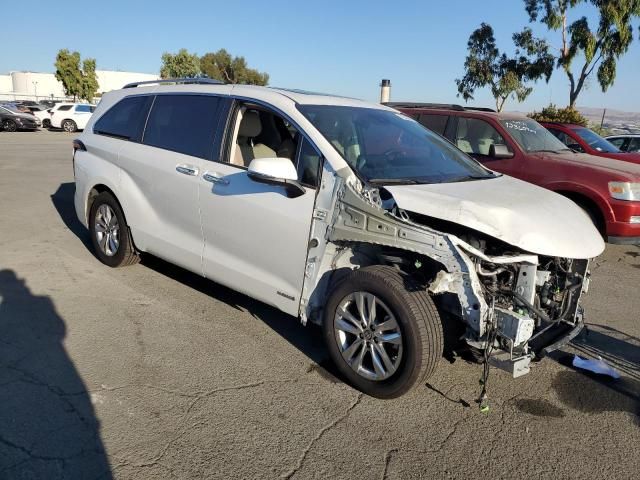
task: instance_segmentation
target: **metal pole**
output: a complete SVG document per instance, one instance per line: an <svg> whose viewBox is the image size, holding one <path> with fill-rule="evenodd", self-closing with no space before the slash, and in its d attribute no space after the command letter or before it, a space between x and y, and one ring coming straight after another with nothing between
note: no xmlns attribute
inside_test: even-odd
<svg viewBox="0 0 640 480"><path fill-rule="evenodd" d="M606 108L604 108L602 117L600 127L600 134L602 134L603 125L605 117L606 112Z"/></svg>

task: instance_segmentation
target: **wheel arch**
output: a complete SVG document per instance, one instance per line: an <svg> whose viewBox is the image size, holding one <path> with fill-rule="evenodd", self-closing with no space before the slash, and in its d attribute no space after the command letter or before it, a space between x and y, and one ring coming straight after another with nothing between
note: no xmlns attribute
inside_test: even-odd
<svg viewBox="0 0 640 480"><path fill-rule="evenodd" d="M607 208L604 212L600 204L590 196L583 192L578 192L574 190L567 190L561 189L556 191L556 193L560 194L576 203L578 205L588 211L591 217L595 220L596 226L600 232L604 235L606 234L606 227L608 216L605 212L609 213Z"/></svg>
<svg viewBox="0 0 640 480"><path fill-rule="evenodd" d="M100 194L106 192L113 196L119 207L123 215L129 231L131 233L127 218L127 214L123 204L113 189L104 183L96 183L89 191L87 195L85 213L86 211L86 219L87 225L90 225L89 219L90 213L94 199ZM131 240L136 251L139 251L135 244L135 240L131 234Z"/></svg>

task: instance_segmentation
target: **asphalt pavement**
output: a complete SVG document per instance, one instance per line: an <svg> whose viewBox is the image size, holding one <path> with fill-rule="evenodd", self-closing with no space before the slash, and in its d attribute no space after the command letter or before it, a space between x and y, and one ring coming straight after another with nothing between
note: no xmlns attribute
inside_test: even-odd
<svg viewBox="0 0 640 480"><path fill-rule="evenodd" d="M74 216L71 144L74 135L43 131L0 134L0 479L41 479L350 478L378 479L423 478L535 478L638 479L640 468L640 247L610 246L592 265L592 283L585 304L589 333L559 354L534 365L530 374L515 380L503 372L492 370L489 385L490 412L481 414L476 403L482 366L459 359L452 363L444 360L430 382L398 400L383 401L364 396L334 377L317 327L302 327L295 318L150 256L131 268L111 269L98 262L89 250L87 233ZM596 378L567 366L574 352L589 358L600 356L623 375L618 381Z"/></svg>

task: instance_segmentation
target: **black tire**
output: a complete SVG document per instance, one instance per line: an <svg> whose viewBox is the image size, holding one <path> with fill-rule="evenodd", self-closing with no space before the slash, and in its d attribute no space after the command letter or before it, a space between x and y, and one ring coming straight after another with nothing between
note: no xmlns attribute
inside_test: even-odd
<svg viewBox="0 0 640 480"><path fill-rule="evenodd" d="M42 122L42 127L45 128L50 128L51 126L51 124L50 119L44 119Z"/></svg>
<svg viewBox="0 0 640 480"><path fill-rule="evenodd" d="M68 119L66 119L61 122L61 127L65 132L72 133L77 131L77 125L74 120Z"/></svg>
<svg viewBox="0 0 640 480"><path fill-rule="evenodd" d="M9 132L13 132L17 131L17 126L16 122L10 119L5 119L2 123L2 129L5 131Z"/></svg>
<svg viewBox="0 0 640 480"><path fill-rule="evenodd" d="M121 208L117 200L108 192L103 192L95 197L90 209L89 222L89 227L92 243L96 257L104 264L114 268L131 265L135 264L139 262L139 256L135 249L127 223ZM117 220L118 229L118 233L117 237L119 244L111 255L107 254L99 244L98 219L98 213L102 205L107 206L115 216Z"/></svg>
<svg viewBox="0 0 640 480"><path fill-rule="evenodd" d="M350 273L331 290L327 301L323 323L323 335L330 355L338 370L351 385L366 394L374 397L386 399L399 397L423 382L434 373L442 356L444 346L442 322L434 303L425 288L417 285L411 278L390 266L375 265L356 270ZM356 372L343 357L334 330L336 311L342 301L354 292L364 292L371 293L384 302L395 318L399 327L402 338L402 352L397 369L389 378L378 380L371 380Z"/></svg>

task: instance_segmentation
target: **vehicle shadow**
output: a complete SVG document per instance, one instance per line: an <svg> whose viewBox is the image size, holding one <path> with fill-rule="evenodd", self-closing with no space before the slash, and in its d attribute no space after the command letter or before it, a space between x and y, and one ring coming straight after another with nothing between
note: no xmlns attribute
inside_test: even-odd
<svg viewBox="0 0 640 480"><path fill-rule="evenodd" d="M71 478L112 478L111 470L100 435L99 423L95 416L89 392L62 344L66 333L65 324L49 297L33 295L23 280L19 279L13 270L0 270L0 386L0 474L0 478L9 479L44 478L48 479Z"/></svg>
<svg viewBox="0 0 640 480"><path fill-rule="evenodd" d="M323 341L320 327L310 322L304 327L299 320L259 301L253 299L243 294L153 256L143 254L141 264L161 274L241 311L245 311L262 322L309 358L313 363L309 370L315 370L320 375L330 381L335 382L341 381L339 374L330 360Z"/></svg>
<svg viewBox="0 0 640 480"><path fill-rule="evenodd" d="M80 222L76 215L74 203L75 185L73 182L69 182L60 184L56 191L51 196L51 200L60 217L68 229L77 236L88 249L92 251L90 239L86 229Z"/></svg>
<svg viewBox="0 0 640 480"><path fill-rule="evenodd" d="M311 324L303 327L298 320L270 306L169 263L151 255L142 255L142 265L237 309L245 311L266 324L270 328L307 356L314 364L313 368L322 376L332 381L338 381L338 373L335 369L326 352L319 327ZM93 251L89 236L86 229L77 218L73 200L75 189L74 183L70 182L61 184L51 196L52 202L63 222L70 231L74 233L91 252Z"/></svg>

